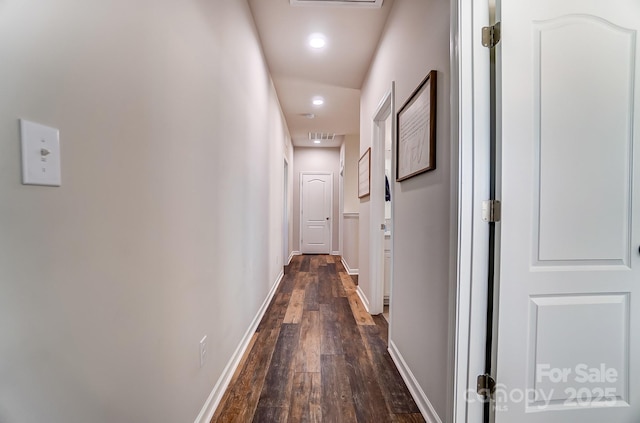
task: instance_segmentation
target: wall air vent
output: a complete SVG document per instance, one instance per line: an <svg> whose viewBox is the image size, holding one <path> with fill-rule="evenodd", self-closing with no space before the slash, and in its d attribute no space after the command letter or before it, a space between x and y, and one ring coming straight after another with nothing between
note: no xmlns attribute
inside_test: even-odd
<svg viewBox="0 0 640 423"><path fill-rule="evenodd" d="M351 7L374 8L381 8L382 6L383 0L290 0L290 4L293 6L314 6L333 7Z"/></svg>

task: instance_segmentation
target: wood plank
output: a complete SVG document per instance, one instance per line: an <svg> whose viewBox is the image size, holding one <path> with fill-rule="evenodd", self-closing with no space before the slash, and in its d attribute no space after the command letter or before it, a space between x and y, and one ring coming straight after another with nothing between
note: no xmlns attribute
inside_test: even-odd
<svg viewBox="0 0 640 423"><path fill-rule="evenodd" d="M384 343L388 346L388 323L385 317L381 314L373 316L372 317L378 329L379 336Z"/></svg>
<svg viewBox="0 0 640 423"><path fill-rule="evenodd" d="M357 421L354 407L351 400L352 394L347 373L347 365L343 355L321 355L321 367L322 393L321 397L322 409L322 417L324 421L329 422L344 423Z"/></svg>
<svg viewBox="0 0 640 423"><path fill-rule="evenodd" d="M378 330L376 326L358 326L362 333L366 349L372 362L379 381L382 392L387 402L388 407L393 414L409 414L420 413L418 408L388 352L386 344L381 340Z"/></svg>
<svg viewBox="0 0 640 423"><path fill-rule="evenodd" d="M266 407L258 406L255 415L252 421L255 423L260 423L273 422L284 423L288 422L289 410L287 406L287 408L281 407ZM296 420L291 420L294 422Z"/></svg>
<svg viewBox="0 0 640 423"><path fill-rule="evenodd" d="M308 255L299 256L301 257L301 262L299 266L299 272L309 272L310 256Z"/></svg>
<svg viewBox="0 0 640 423"><path fill-rule="evenodd" d="M297 273L300 271L300 267L302 260L303 256L299 255L295 255L297 256L293 256L291 261L288 266L285 267L285 274L292 273Z"/></svg>
<svg viewBox="0 0 640 423"><path fill-rule="evenodd" d="M295 359L295 372L320 372L320 346L321 334L320 311L305 311L303 315L300 330L300 335L299 344Z"/></svg>
<svg viewBox="0 0 640 423"><path fill-rule="evenodd" d="M336 303L336 311L347 369L347 373L352 393L352 399L357 417L360 422L390 421L391 417L381 390L375 370L366 349L361 347L364 342L360 331L351 312L351 308L346 298L337 298Z"/></svg>
<svg viewBox="0 0 640 423"><path fill-rule="evenodd" d="M293 363L293 356L299 342L300 325L296 324L282 324L279 336L275 346L269 367L267 372L258 404L258 407L286 407L289 403L289 397L292 387L294 370Z"/></svg>
<svg viewBox="0 0 640 423"><path fill-rule="evenodd" d="M334 297L332 287L332 279L330 275L326 266L324 266L319 268L318 273L318 300L320 304L327 304L331 302Z"/></svg>
<svg viewBox="0 0 640 423"><path fill-rule="evenodd" d="M228 387L214 415L212 422L247 422L252 421L266 377L275 345L279 335L280 328L260 332L235 382Z"/></svg>
<svg viewBox="0 0 640 423"><path fill-rule="evenodd" d="M318 280L317 276L309 276L306 280L307 282L305 292L305 298L304 311L319 311L318 290Z"/></svg>
<svg viewBox="0 0 640 423"><path fill-rule="evenodd" d="M321 335L320 348L321 354L343 354L342 341L340 338L340 332L337 325L337 317L332 304L320 304Z"/></svg>
<svg viewBox="0 0 640 423"><path fill-rule="evenodd" d="M351 276L345 273L339 273L340 278L343 286L345 290L347 293L354 292L355 292L357 288L352 279Z"/></svg>
<svg viewBox="0 0 640 423"><path fill-rule="evenodd" d="M322 417L321 402L321 375L319 371L316 373L296 373L294 376L293 389L290 410L289 421L299 423L319 423L323 421Z"/></svg>
<svg viewBox="0 0 640 423"><path fill-rule="evenodd" d="M286 275L285 275L280 283L280 285L277 290L277 292L286 293L291 293L294 287L295 282L295 278L294 273L290 273Z"/></svg>
<svg viewBox="0 0 640 423"><path fill-rule="evenodd" d="M365 310L364 306L361 301L360 298L356 292L352 292L348 294L348 300L351 307L352 312L355 318L358 325L364 325L375 326L372 316Z"/></svg>
<svg viewBox="0 0 640 423"><path fill-rule="evenodd" d="M290 300L291 294L287 293L278 292L274 297L258 327L256 332L260 332L264 330L270 330L279 326L284 318Z"/></svg>
<svg viewBox="0 0 640 423"><path fill-rule="evenodd" d="M291 298L284 317L283 323L293 323L295 324L300 323L302 316L304 304L305 290L303 289L296 288L291 295Z"/></svg>
<svg viewBox="0 0 640 423"><path fill-rule="evenodd" d="M332 295L335 297L339 297L346 298L348 295L340 279L337 275L336 275L332 277Z"/></svg>
<svg viewBox="0 0 640 423"><path fill-rule="evenodd" d="M390 420L394 423L426 423L426 421L420 413L415 413L413 414L398 414L392 415L392 420Z"/></svg>
<svg viewBox="0 0 640 423"><path fill-rule="evenodd" d="M242 371L245 367L251 351L254 346L259 334L256 331L253 335L238 365L230 382L229 381L229 386L233 386L237 381Z"/></svg>
<svg viewBox="0 0 640 423"><path fill-rule="evenodd" d="M315 273L319 270L318 269L321 264L324 265L325 263L323 259L321 261L321 256L315 255L311 257L309 267L309 272L311 273Z"/></svg>
<svg viewBox="0 0 640 423"><path fill-rule="evenodd" d="M327 270L326 275L327 280L331 283L331 296L335 298L340 297L346 297L346 293L343 286L337 271L336 270L335 263L331 262L326 265Z"/></svg>
<svg viewBox="0 0 640 423"><path fill-rule="evenodd" d="M305 289L308 282L313 276L310 273L306 272L300 272L295 276L293 284L293 289Z"/></svg>

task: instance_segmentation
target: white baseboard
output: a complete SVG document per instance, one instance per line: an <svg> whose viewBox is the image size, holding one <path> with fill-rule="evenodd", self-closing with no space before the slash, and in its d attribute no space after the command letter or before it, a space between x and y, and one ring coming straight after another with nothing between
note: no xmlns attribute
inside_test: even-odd
<svg viewBox="0 0 640 423"><path fill-rule="evenodd" d="M357 286L356 291L367 313L371 314L370 311L370 303L368 299L362 290L360 286Z"/></svg>
<svg viewBox="0 0 640 423"><path fill-rule="evenodd" d="M302 255L303 254L299 251L292 251L288 259L287 264L287 265L290 264L291 261L294 256Z"/></svg>
<svg viewBox="0 0 640 423"><path fill-rule="evenodd" d="M292 251L289 256L285 265L289 265L293 257L297 255L301 255L302 254L298 251Z"/></svg>
<svg viewBox="0 0 640 423"><path fill-rule="evenodd" d="M348 264L345 260L343 256L341 259L341 261L342 263L345 268L345 269L349 275L358 275L359 273L359 269L354 269L350 268Z"/></svg>
<svg viewBox="0 0 640 423"><path fill-rule="evenodd" d="M401 376L406 384L416 403L427 423L442 423L442 422L432 405L413 374L392 340L389 340L389 346L388 350Z"/></svg>
<svg viewBox="0 0 640 423"><path fill-rule="evenodd" d="M285 274L281 271L262 305L261 306L231 358L227 364L194 423L209 423L212 419L215 412L241 360L248 346L273 297L275 294L279 285Z"/></svg>
<svg viewBox="0 0 640 423"><path fill-rule="evenodd" d="M330 253L332 254L330 255L335 256L339 256L341 255L339 251L334 251Z"/></svg>

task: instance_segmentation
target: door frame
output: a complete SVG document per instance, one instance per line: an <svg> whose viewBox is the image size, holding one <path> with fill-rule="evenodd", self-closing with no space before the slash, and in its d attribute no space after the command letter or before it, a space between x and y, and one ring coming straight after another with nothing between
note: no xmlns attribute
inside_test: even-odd
<svg viewBox="0 0 640 423"><path fill-rule="evenodd" d="M341 258L343 255L343 247L344 241L343 237L344 225L343 220L344 222L344 171L345 165L344 163L345 159L346 149L345 141L343 141L341 152L339 169L338 180L338 186L339 192L338 199L339 203L337 221L338 219L338 235L339 239L338 244L338 249L337 253Z"/></svg>
<svg viewBox="0 0 640 423"><path fill-rule="evenodd" d="M328 175L330 179L330 201L329 232L329 251L325 254L331 254L333 250L333 219L334 221L333 211L334 189L333 172L329 171L300 171L299 181L300 185L299 188L300 196L299 211L300 209L299 222L299 237L298 241L300 246L300 250L301 254L305 254L302 241L304 221L303 218L303 203L304 199L303 182L303 177L306 175Z"/></svg>
<svg viewBox="0 0 640 423"><path fill-rule="evenodd" d="M385 221L384 213L385 201L384 195L385 189L384 175L385 143L385 122L391 116L392 126L391 130L392 146L395 144L395 82L392 81L390 90L383 96L372 118L372 125L371 170L370 175L371 179L370 200L370 239L369 262L371 286L371 298L369 304L369 314L376 315L382 313L384 308L384 229L380 227ZM393 264L394 260L393 249L394 239L392 230L391 235L391 262L390 291L393 292ZM395 170L395 156L392 148L392 175ZM393 227L394 209L392 200L391 213L391 226ZM391 195L394 196L393 189L394 184L390 184Z"/></svg>
<svg viewBox="0 0 640 423"><path fill-rule="evenodd" d="M282 265L286 267L289 263L290 254L289 251L289 186L290 183L288 175L289 175L289 165L288 161L286 157L284 157L283 162L283 231L283 252Z"/></svg>
<svg viewBox="0 0 640 423"><path fill-rule="evenodd" d="M452 155L457 171L455 187L458 207L457 261L456 265L457 281L452 317L454 336L453 391L451 409L455 423L483 423L483 404L476 394L476 377L485 372L485 359L488 281L489 245L489 225L482 221L482 201L489 199L490 191L490 61L490 50L481 45L482 26L489 26L489 13L491 0L458 0L451 3L451 81L452 143L459 151Z"/></svg>

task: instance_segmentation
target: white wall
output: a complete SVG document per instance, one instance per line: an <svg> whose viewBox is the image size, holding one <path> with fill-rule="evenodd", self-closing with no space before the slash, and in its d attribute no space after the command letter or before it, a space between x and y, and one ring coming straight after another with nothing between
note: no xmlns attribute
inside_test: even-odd
<svg viewBox="0 0 640 423"><path fill-rule="evenodd" d="M331 218L332 222L332 251L339 251L339 177L340 155L340 148L330 148L296 147L293 152L294 160L293 191L293 232L294 237L293 242L294 250L300 251L300 172L306 172L325 171L333 174L333 210Z"/></svg>
<svg viewBox="0 0 640 423"><path fill-rule="evenodd" d="M360 139L359 134L350 134L345 136L344 142L345 158L344 181L344 212L350 213L359 211L358 184L358 163L360 156L359 149Z"/></svg>
<svg viewBox="0 0 640 423"><path fill-rule="evenodd" d="M343 229L344 235L342 258L347 271L351 274L359 274L359 265L358 267L359 260L359 217L358 213L345 213L343 217Z"/></svg>
<svg viewBox="0 0 640 423"><path fill-rule="evenodd" d="M342 216L343 238L343 242L342 257L348 271L353 274L358 274L359 270L358 266L359 258L359 221L358 217L359 211L358 184L358 162L360 157L359 148L360 139L359 134L350 134L345 136L342 148L344 153L344 215Z"/></svg>
<svg viewBox="0 0 640 423"><path fill-rule="evenodd" d="M135 1L5 0L0 7L0 82L0 358L0 420L4 423L34 423L193 422L278 277L282 264L282 162L288 137L248 7L244 1L148 0ZM62 188L21 186L18 117L60 128L62 149ZM206 334L209 338L208 362L199 368L198 341Z"/></svg>
<svg viewBox="0 0 640 423"><path fill-rule="evenodd" d="M361 131L360 154L372 145L372 118L378 105L391 86L391 81L396 81L396 102L398 110L430 70L438 70L437 115L437 169L394 185L394 269L391 302L391 341L415 378L440 419L446 421L449 411L448 396L450 381L449 352L452 342L449 336L449 290L455 288L455 277L450 270L451 225L455 224L455 208L450 201L452 179L450 133L449 92L450 77L449 64L449 2L445 0L395 0L377 53L362 91L361 108ZM360 286L364 290L370 289L368 240L369 216L369 197L360 202Z"/></svg>

